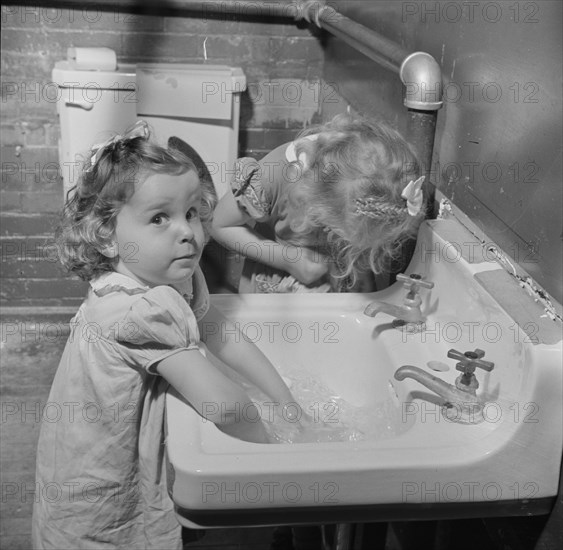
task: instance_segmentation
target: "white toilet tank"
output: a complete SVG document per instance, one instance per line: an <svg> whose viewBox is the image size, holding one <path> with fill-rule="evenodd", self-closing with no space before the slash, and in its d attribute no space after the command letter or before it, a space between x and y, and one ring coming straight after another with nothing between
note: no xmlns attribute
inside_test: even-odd
<svg viewBox="0 0 563 550"><path fill-rule="evenodd" d="M76 183L77 169L92 145L104 141L117 133L121 133L138 119L145 119L150 126L157 141L166 147L171 138L178 138L187 145L195 161L205 165L220 197L226 191L237 155L240 107L240 93L246 89L246 79L241 69L227 66L165 63L137 64L117 64L115 70L95 70L91 63L86 70L69 61L61 61L56 63L52 73L53 80L59 87L57 110L60 118L61 136L59 144L59 157L65 193Z"/></svg>
<svg viewBox="0 0 563 550"><path fill-rule="evenodd" d="M246 88L246 78L240 68L216 65L180 64L137 64L137 117L146 121L153 128L156 139L163 145L168 145L168 140L173 137L179 138L195 151L206 166L219 196L223 195L228 188L238 150L239 117L240 111L240 95Z"/></svg>
<svg viewBox="0 0 563 550"><path fill-rule="evenodd" d="M58 61L52 72L52 79L58 86L57 109L60 123L59 162L63 181L65 198L68 190L76 184L80 168L86 154L93 144L102 142L117 133L121 133L136 121L136 94L135 90L136 68L133 64L118 64L115 70L97 70L76 68L76 64L69 61Z"/></svg>

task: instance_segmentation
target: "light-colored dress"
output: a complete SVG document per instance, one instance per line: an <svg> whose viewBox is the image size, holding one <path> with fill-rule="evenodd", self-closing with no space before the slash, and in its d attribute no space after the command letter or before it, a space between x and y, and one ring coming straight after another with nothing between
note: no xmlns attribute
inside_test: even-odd
<svg viewBox="0 0 563 550"><path fill-rule="evenodd" d="M181 533L167 489L165 447L165 394L168 384L155 370L159 361L182 350L199 349L199 334L196 322L208 311L209 297L203 274L198 269L183 289L164 286L149 288L119 273L107 273L92 281L88 296L71 322L71 331L44 410L37 454L36 485L32 532L33 546L37 549L181 549Z"/></svg>
<svg viewBox="0 0 563 550"><path fill-rule="evenodd" d="M279 243L299 247L305 247L324 256L327 254L326 235L321 229L304 235L296 233L292 228L288 214L290 208L288 194L294 175L288 167L297 160L294 142L290 142L276 148L259 161L248 157L239 158L235 164L235 172L231 182L231 190L237 204L255 223L253 227L261 236ZM239 285L239 293L321 292L331 291L331 283L324 278L311 286L304 285L283 271L277 270L257 261L246 258ZM315 139L315 135L308 138Z"/></svg>

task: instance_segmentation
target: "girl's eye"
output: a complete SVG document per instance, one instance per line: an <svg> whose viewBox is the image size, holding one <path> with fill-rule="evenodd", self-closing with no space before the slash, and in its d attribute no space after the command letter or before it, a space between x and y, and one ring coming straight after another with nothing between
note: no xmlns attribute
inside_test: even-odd
<svg viewBox="0 0 563 550"><path fill-rule="evenodd" d="M163 214L158 214L154 216L153 216L151 220L151 224L157 225L161 225L164 221L165 219L165 215Z"/></svg>
<svg viewBox="0 0 563 550"><path fill-rule="evenodd" d="M196 208L191 208L186 214L186 218L188 221L199 217L199 213Z"/></svg>

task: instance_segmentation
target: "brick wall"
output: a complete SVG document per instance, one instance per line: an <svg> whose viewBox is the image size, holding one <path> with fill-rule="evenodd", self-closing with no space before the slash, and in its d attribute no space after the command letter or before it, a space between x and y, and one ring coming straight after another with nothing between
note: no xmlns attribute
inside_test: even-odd
<svg viewBox="0 0 563 550"><path fill-rule="evenodd" d="M249 90L242 96L239 140L241 154L259 157L277 145L291 138L297 130L320 119L320 98L326 86L322 80L323 51L319 41L306 26L287 20L269 20L265 18L239 19L225 15L216 16L164 17L128 14L117 11L74 10L23 6L2 6L2 110L0 122L2 176L1 185L0 233L2 278L1 306L74 306L81 301L86 288L83 282L66 276L58 266L51 237L62 202L62 181L59 173L57 144L59 133L55 99L56 89L51 81L51 72L55 62L66 58L67 48L73 46L108 46L116 51L119 63L174 62L224 64L242 67L246 75Z"/></svg>

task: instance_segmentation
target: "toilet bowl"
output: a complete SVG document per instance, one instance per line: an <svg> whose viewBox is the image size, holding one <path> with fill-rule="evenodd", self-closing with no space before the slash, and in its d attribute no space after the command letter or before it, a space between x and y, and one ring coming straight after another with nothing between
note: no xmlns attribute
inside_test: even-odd
<svg viewBox="0 0 563 550"><path fill-rule="evenodd" d="M60 122L59 159L65 194L76 184L80 167L92 145L104 141L117 133L121 133L138 119L143 119L150 125L154 139L164 146L171 146L183 151L193 160L201 175L212 180L219 196L226 192L238 150L240 95L246 88L246 78L240 68L216 65L178 64L173 63L117 64L115 70L97 69L90 58L86 69L69 59L56 63L52 73L53 81L58 85L57 110Z"/></svg>

